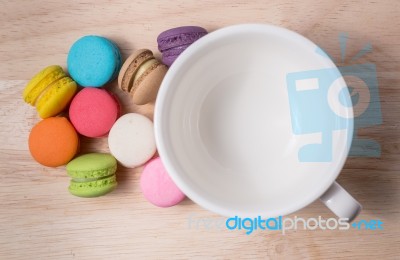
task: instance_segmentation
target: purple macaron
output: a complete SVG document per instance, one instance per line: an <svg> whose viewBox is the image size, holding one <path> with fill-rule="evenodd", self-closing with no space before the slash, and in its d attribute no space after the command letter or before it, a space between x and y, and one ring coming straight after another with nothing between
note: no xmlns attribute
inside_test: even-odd
<svg viewBox="0 0 400 260"><path fill-rule="evenodd" d="M202 37L208 33L204 28L195 26L184 26L167 30L163 32L157 37L158 47L159 50L162 54L162 59L163 63L169 66L173 63L178 56L190 45L194 42Z"/></svg>

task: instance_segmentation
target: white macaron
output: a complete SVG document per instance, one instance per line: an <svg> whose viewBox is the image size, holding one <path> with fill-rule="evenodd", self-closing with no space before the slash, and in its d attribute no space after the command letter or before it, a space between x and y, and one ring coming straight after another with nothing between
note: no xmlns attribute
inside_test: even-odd
<svg viewBox="0 0 400 260"><path fill-rule="evenodd" d="M109 133L108 139L108 143L111 154L116 158L121 165L130 168L134 168L147 162L156 153L156 147L153 126L153 124L151 120L144 116L136 113L128 113L119 118L112 127Z"/></svg>

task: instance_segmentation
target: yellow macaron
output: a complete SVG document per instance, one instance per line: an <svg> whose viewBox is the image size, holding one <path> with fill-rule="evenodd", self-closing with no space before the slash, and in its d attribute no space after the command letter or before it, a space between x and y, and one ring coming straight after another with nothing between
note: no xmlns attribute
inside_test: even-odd
<svg viewBox="0 0 400 260"><path fill-rule="evenodd" d="M25 102L35 106L41 118L46 118L57 115L64 110L69 103L76 92L77 88L77 84L69 77L66 74L60 66L56 65L52 65L42 70L31 79L26 86L23 93L23 98Z"/></svg>

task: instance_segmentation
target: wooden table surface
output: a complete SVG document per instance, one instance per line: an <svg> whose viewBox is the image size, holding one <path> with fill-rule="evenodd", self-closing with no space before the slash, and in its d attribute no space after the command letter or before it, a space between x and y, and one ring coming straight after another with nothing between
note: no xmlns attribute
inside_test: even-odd
<svg viewBox="0 0 400 260"><path fill-rule="evenodd" d="M400 178L400 133L399 129L400 87L400 2L395 0L369 1L254 1L250 4L245 1L105 1L1 1L0 6L0 249L0 259L234 259L341 259L400 259L400 194L399 190ZM118 173L119 186L113 193L100 198L84 199L71 196L67 191L69 180L63 166L56 169L43 167L34 162L28 151L27 142L30 129L39 119L34 109L23 102L21 95L27 80L45 66L55 64L66 65L66 55L72 43L82 35L97 34L111 38L119 45L125 58L135 49L148 48L157 53L156 37L162 30L183 25L200 25L211 31L228 25L251 22L280 25L303 34L324 48L334 57L340 57L338 34L347 32L349 37L346 53L348 57L354 56L367 42L372 44L374 50L356 62L363 63L371 62L376 65L384 124L363 129L360 134L378 141L382 147L381 158L349 158L338 180L349 191L363 204L364 209L358 219L381 219L384 230L305 230L289 231L284 235L277 231L258 231L250 235L221 228L216 223L222 218L203 209L187 199L179 205L168 209L157 208L145 201L139 189L140 169L120 169ZM289 216L332 218L333 214L317 200L306 208ZM113 85L109 86L121 99L125 111L143 112L151 117L151 107L137 107ZM82 152L95 151L108 151L106 139L82 139Z"/></svg>

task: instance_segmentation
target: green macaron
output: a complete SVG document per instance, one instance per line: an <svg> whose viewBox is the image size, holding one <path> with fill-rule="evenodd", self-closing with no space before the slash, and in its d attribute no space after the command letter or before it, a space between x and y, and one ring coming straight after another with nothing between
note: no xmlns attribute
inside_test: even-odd
<svg viewBox="0 0 400 260"><path fill-rule="evenodd" d="M112 155L100 153L90 153L78 157L68 163L66 167L69 176L72 177L69 188L70 193L76 196L90 198L104 195L114 190L117 184L115 173L117 168L117 161Z"/></svg>

